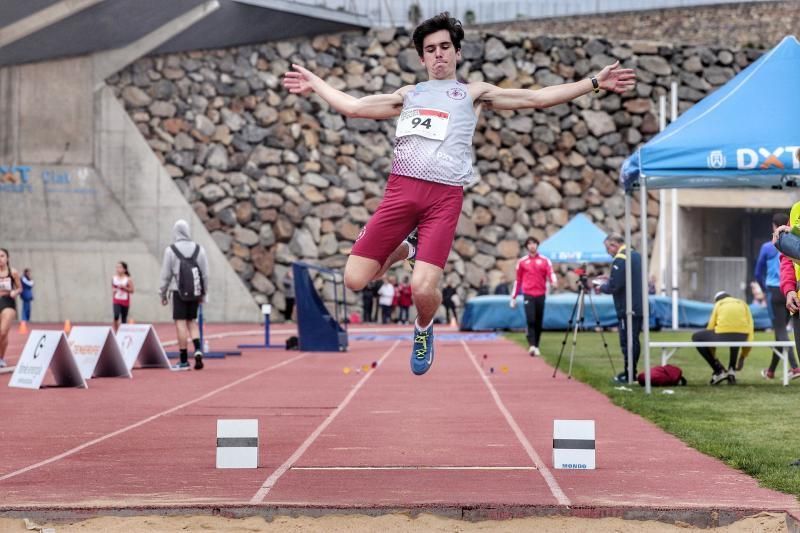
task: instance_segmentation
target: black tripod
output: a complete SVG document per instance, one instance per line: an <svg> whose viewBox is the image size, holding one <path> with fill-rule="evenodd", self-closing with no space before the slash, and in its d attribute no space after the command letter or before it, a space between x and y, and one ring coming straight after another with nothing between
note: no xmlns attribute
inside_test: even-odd
<svg viewBox="0 0 800 533"><path fill-rule="evenodd" d="M616 373L605 336L601 327L598 314L592 298L592 293L588 286L588 278L581 275L579 283L579 292L572 310L559 355L554 370L552 378L555 378L559 367L570 332L572 332L572 342L569 360L569 369L567 377L571 379L572 368L577 341L577 334L579 329L583 328L585 320L585 310L586 312L585 297L588 292L590 306L595 319L596 328L600 331L601 338L613 372L615 376Z"/></svg>

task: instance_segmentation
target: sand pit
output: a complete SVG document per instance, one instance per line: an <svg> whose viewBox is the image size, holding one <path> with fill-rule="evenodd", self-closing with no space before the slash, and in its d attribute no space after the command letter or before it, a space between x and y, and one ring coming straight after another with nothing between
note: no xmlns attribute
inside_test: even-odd
<svg viewBox="0 0 800 533"><path fill-rule="evenodd" d="M307 532L346 533L365 531L379 531L389 533L410 532L414 533L433 532L449 533L492 532L519 533L532 531L554 533L581 531L591 531L595 533L664 533L700 529L684 524L675 525L652 521L631 521L614 518L592 519L564 517L541 517L491 521L469 522L424 514L414 518L401 514L395 514L372 517L360 515L331 515L317 518L305 517L278 517L269 522L260 517L234 519L215 516L151 516L129 517L101 517L78 522L28 522L37 529L27 529L23 519L0 519L0 530L10 532L41 531L59 533L85 533L89 532L126 533L133 531L145 531L157 533L196 531L213 531L227 533L252 532ZM731 533L756 532L775 533L788 531L784 514L762 513L712 531Z"/></svg>

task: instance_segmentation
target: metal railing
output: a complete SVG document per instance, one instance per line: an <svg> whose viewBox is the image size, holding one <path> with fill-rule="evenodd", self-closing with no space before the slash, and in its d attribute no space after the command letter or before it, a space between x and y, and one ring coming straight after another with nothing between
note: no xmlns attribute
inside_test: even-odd
<svg viewBox="0 0 800 533"><path fill-rule="evenodd" d="M489 0L294 0L294 3L310 5L354 14L368 18L372 26L400 26L413 25L419 21L444 11L448 11L468 25L508 21L520 19L557 17L682 7L689 7L718 4L766 2L771 0L749 0L737 2L734 0Z"/></svg>

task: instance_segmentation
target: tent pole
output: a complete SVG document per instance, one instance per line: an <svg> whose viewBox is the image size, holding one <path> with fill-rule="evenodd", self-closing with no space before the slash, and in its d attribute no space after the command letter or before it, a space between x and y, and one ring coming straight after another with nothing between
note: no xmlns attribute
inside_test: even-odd
<svg viewBox="0 0 800 533"><path fill-rule="evenodd" d="M644 333L641 347L644 352L645 374L645 393L651 394L650 358L649 335L649 295L647 290L648 284L648 236L647 213L647 201L648 199L646 181L645 179L640 179L640 200L641 220L640 229L642 237L641 264L641 285L643 333Z"/></svg>
<svg viewBox="0 0 800 533"><path fill-rule="evenodd" d="M666 220L667 213L666 206L666 190L662 189L659 192L659 208L658 229L659 271L658 282L660 286L659 292L662 296L666 296L667 276L667 250L666 231L667 227ZM662 132L666 127L666 95L659 95L659 128Z"/></svg>
<svg viewBox="0 0 800 533"><path fill-rule="evenodd" d="M672 330L679 330L679 318L678 313L679 297L678 256L679 252L678 245L678 208L677 189L672 189L671 194L671 232L672 250L671 254L672 286Z"/></svg>
<svg viewBox="0 0 800 533"><path fill-rule="evenodd" d="M632 193L624 192L625 220L625 239L626 253L625 270L626 312L625 318L626 322L627 349L625 354L623 354L627 362L628 376L628 383L632 384L636 376L633 376L633 367L632 324L633 320L632 311L632 271L630 258L631 256L631 227L632 223L631 214L631 199Z"/></svg>
<svg viewBox="0 0 800 533"><path fill-rule="evenodd" d="M678 308L679 304L678 269L678 256L679 252L678 245L678 206L677 189L672 189L670 206L671 208L671 252L670 256L671 260L671 279L672 313L672 329L677 331L679 327L679 318ZM678 84L674 80L671 84L671 121L674 122L678 117Z"/></svg>

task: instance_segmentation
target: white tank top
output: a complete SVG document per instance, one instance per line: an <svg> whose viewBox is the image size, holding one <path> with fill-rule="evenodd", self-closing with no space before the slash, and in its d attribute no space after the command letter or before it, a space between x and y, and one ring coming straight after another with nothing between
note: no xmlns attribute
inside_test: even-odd
<svg viewBox="0 0 800 533"><path fill-rule="evenodd" d="M477 121L472 99L465 84L456 80L431 80L418 84L404 96L403 110L397 124L392 173L445 184L461 186L466 185L472 178L472 150L473 136Z"/></svg>
<svg viewBox="0 0 800 533"><path fill-rule="evenodd" d="M127 291L120 289L123 287L128 287L128 282L129 278L125 276L121 277L114 275L112 279L113 291L113 300L119 302L127 302L129 299L129 294Z"/></svg>

